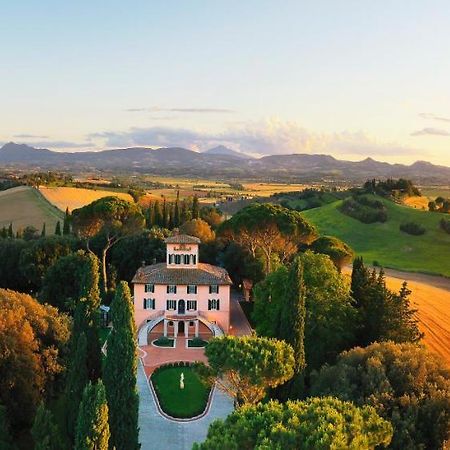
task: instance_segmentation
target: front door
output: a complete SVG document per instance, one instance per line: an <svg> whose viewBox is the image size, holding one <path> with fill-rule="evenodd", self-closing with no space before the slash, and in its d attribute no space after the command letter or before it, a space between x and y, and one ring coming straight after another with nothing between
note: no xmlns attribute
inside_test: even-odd
<svg viewBox="0 0 450 450"><path fill-rule="evenodd" d="M179 321L178 324L178 330L179 334L185 333L185 325L184 321Z"/></svg>
<svg viewBox="0 0 450 450"><path fill-rule="evenodd" d="M183 299L178 301L178 314L185 314L185 302Z"/></svg>

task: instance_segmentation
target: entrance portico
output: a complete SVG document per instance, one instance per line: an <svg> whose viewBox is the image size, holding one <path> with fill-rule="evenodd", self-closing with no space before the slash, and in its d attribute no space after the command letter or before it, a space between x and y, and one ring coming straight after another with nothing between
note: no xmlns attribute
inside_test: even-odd
<svg viewBox="0 0 450 450"><path fill-rule="evenodd" d="M199 318L189 317L174 316L172 317L165 317L163 320L163 335L166 337L173 337L175 338L182 335L187 338L191 336L199 337Z"/></svg>

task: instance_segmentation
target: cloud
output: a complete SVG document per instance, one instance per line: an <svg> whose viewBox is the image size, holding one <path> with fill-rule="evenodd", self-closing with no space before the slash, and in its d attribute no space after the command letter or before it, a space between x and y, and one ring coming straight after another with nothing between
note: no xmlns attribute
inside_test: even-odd
<svg viewBox="0 0 450 450"><path fill-rule="evenodd" d="M298 153L324 153L347 157L372 156L410 155L419 153L423 153L416 149L404 147L396 143L379 142L362 132L320 133L314 132L303 127L296 122L282 121L276 118L258 122L251 122L235 124L218 133L214 133L198 130L169 127L153 127L141 128L135 127L125 131L107 131L90 134L88 139L101 140L103 145L110 147L148 146L153 147L181 147L202 151L217 145L224 145L241 152L257 156Z"/></svg>
<svg viewBox="0 0 450 450"><path fill-rule="evenodd" d="M442 129L432 128L424 128L421 130L416 131L412 133L411 132L411 136L423 136L427 135L442 136L450 136L450 132Z"/></svg>
<svg viewBox="0 0 450 450"><path fill-rule="evenodd" d="M28 134L24 133L22 134L18 134L13 136L14 138L21 139L47 139L50 137L48 136L40 135Z"/></svg>
<svg viewBox="0 0 450 450"><path fill-rule="evenodd" d="M142 108L129 108L125 110L128 112L165 112L188 113L194 113L194 114L198 113L229 114L235 113L235 111L230 109L222 108L184 108L180 107L170 108L163 108L155 106L156 107Z"/></svg>
<svg viewBox="0 0 450 450"><path fill-rule="evenodd" d="M38 148L43 148L66 149L72 149L70 148L76 149L90 147L92 147L96 145L90 141L78 143L79 142L74 142L55 140L42 140L44 141L26 142L27 145Z"/></svg>
<svg viewBox="0 0 450 450"><path fill-rule="evenodd" d="M425 119L429 119L438 121L450 123L450 118L447 118L442 116L438 116L434 114L430 113L420 113L419 116Z"/></svg>

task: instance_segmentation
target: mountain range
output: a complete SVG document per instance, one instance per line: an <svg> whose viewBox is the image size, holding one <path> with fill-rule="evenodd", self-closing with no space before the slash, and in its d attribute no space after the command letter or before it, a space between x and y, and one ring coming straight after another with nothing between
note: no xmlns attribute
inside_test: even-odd
<svg viewBox="0 0 450 450"><path fill-rule="evenodd" d="M10 142L0 147L0 165L4 167L38 170L59 170L77 172L87 170L115 172L131 172L161 175L186 176L209 178L250 178L271 181L363 181L369 178L391 177L395 178L402 177L410 178L417 182L449 183L450 177L450 167L436 165L423 161L418 161L410 165L392 164L367 158L359 162L340 160L329 155L315 154L295 154L266 156L257 159L222 146L216 147L201 153L177 147L155 149L138 147L98 151L74 152L60 152L34 148L27 145Z"/></svg>

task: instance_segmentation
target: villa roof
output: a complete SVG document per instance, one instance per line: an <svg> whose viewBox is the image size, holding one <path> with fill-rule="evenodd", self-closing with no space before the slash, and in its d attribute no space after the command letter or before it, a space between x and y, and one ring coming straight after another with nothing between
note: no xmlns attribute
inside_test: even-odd
<svg viewBox="0 0 450 450"><path fill-rule="evenodd" d="M138 269L131 283L142 283L184 285L231 285L232 283L227 271L223 268L203 263L199 263L196 268L168 268L165 262L142 267Z"/></svg>
<svg viewBox="0 0 450 450"><path fill-rule="evenodd" d="M168 244L200 244L201 242L199 238L192 236L184 234L175 234L177 235L170 236L165 239L165 243Z"/></svg>

